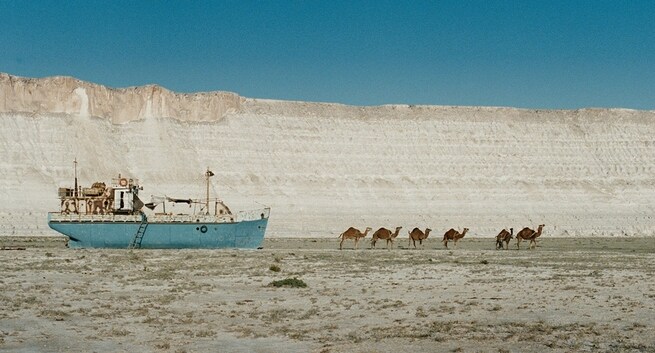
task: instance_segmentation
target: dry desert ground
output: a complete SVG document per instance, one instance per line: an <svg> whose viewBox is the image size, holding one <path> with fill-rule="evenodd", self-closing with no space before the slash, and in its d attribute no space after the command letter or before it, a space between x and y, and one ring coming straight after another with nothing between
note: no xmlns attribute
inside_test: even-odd
<svg viewBox="0 0 655 353"><path fill-rule="evenodd" d="M73 250L65 248L60 238L2 238L0 243L6 250L0 251L0 351L15 352L371 352L655 352L655 241L651 238L543 238L534 250L515 250L514 240L508 250L494 250L494 239L463 239L457 247L446 250L436 239L429 239L422 249L408 249L407 239L397 239L394 249L372 248L366 238L355 251L349 241L340 252L337 239L267 239L262 250ZM271 282L294 278L307 287L273 287Z"/></svg>

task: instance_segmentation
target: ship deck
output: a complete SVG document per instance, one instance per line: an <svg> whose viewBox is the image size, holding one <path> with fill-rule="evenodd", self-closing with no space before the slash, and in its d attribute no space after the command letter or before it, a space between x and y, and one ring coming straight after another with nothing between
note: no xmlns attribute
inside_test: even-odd
<svg viewBox="0 0 655 353"><path fill-rule="evenodd" d="M256 210L242 211L229 215L172 214L146 214L148 223L233 223L268 218L270 213L270 208ZM142 219L140 214L125 215L123 214L79 214L71 213L49 212L49 222L78 222L82 223L91 222L101 222L105 223L110 222L137 223L141 223Z"/></svg>

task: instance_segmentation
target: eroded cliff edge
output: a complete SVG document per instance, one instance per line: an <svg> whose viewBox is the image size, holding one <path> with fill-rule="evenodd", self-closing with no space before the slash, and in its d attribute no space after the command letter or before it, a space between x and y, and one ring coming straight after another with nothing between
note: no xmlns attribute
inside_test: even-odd
<svg viewBox="0 0 655 353"><path fill-rule="evenodd" d="M219 121L227 112L234 112L240 109L242 98L236 94L228 92L213 92L186 94L172 92L160 86L152 85L117 89L82 81L74 78L61 76L36 79L19 77L0 73L0 113L20 113L32 115L68 114L80 116L105 118L115 124L120 124L152 117L165 117L185 121Z"/></svg>

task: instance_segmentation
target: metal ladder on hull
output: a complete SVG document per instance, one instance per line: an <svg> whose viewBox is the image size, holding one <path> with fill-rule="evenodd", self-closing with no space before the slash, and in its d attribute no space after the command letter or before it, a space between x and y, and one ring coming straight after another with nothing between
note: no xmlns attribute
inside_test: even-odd
<svg viewBox="0 0 655 353"><path fill-rule="evenodd" d="M142 219L139 227L137 231L133 237L129 245L128 244L128 249L136 249L140 248L142 240L148 225L147 218L145 214L146 213L141 212L141 215Z"/></svg>

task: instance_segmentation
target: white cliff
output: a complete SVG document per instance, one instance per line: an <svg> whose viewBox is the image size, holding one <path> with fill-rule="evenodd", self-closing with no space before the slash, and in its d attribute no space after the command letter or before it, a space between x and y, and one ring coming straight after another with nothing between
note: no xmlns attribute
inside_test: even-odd
<svg viewBox="0 0 655 353"><path fill-rule="evenodd" d="M471 228L467 236L494 236L503 228L545 225L543 236L566 236L655 235L655 112L618 109L549 110L478 107L413 106L399 105L360 107L332 104L248 99L226 92L178 94L157 86L113 89L65 77L30 79L0 74L0 196L4 201L0 209L0 234L53 234L46 226L46 212L58 209L57 187L73 185L72 160L78 158L81 184L108 180L120 173L139 178L144 186L143 195L202 196L203 170L209 166L215 173L215 191L233 208L257 208L262 204L272 207L268 236L335 237L348 227L403 227L401 238L413 227L431 227L435 238L450 228Z"/></svg>

